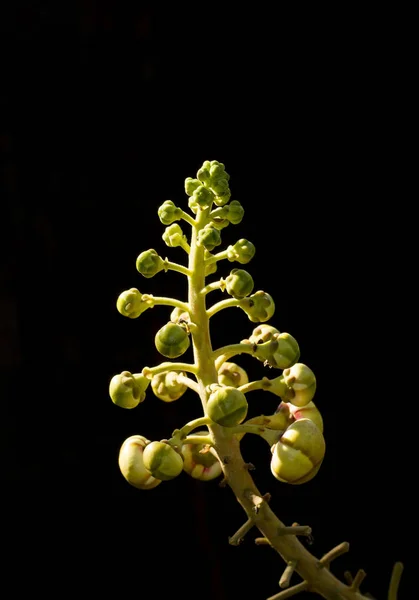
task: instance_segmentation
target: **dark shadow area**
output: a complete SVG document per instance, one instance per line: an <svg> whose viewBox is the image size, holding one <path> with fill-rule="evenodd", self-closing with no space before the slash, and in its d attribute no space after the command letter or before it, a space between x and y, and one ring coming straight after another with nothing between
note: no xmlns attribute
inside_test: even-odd
<svg viewBox="0 0 419 600"><path fill-rule="evenodd" d="M317 374L316 402L325 420L326 456L317 478L303 486L282 485L270 475L270 451L264 441L246 436L242 455L256 466L254 477L260 491L272 493L271 505L286 525L296 521L313 527L313 553L319 556L346 539L352 544L350 553L336 561L336 573L363 568L368 576L362 589L384 599L393 563L400 559L412 568L405 525L414 494L407 474L412 460L406 450L412 425L401 418L393 373L405 353L397 330L405 310L397 302L409 264L394 256L409 257L413 244L403 206L395 210L394 173L387 168L385 146L391 133L383 98L388 88L402 89L404 77L393 61L396 42L369 25L351 25L340 15L329 28L321 16L297 15L251 13L215 15L148 2L122 8L123 2L16 3L3 9L2 30L4 81L0 99L4 119L0 135L2 165L0 344L2 539L15 591L57 595L57 587L98 597L112 587L141 595L145 583L151 585L153 599L196 594L202 599L265 598L276 593L284 564L270 548L253 546L254 531L238 549L228 545L228 538L242 525L245 516L230 490L182 476L145 493L130 487L119 473L117 459L121 443L133 433L159 440L202 412L192 391L173 404L163 404L149 393L145 402L130 412L115 407L107 394L110 377L123 370L138 372L161 361L153 343L156 331L168 321L170 308L156 307L135 320L124 319L116 310L116 297L127 288L186 299L185 277L171 272L144 280L134 267L139 252L153 247L162 256L185 265L184 251L165 247L157 209L168 198L187 211L184 178L194 175L204 160L222 160L231 176L232 198L240 201L246 211L242 223L222 230L223 247L244 236L256 245L256 255L248 267L256 286L274 296L277 311L270 323L298 339L302 360ZM254 326L241 311L232 308L213 317L212 343L216 347L248 338ZM251 416L275 411L277 399L260 391L249 397ZM253 379L268 374L260 363L245 356L241 362ZM210 280L227 275L236 264L224 262ZM402 582L400 599L407 598L407 584ZM396 262L399 284L391 277Z"/></svg>

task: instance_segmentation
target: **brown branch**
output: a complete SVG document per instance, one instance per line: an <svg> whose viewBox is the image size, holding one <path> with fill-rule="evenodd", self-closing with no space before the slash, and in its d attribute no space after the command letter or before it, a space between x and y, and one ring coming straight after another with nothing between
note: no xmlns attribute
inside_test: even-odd
<svg viewBox="0 0 419 600"><path fill-rule="evenodd" d="M306 589L329 600L366 600L367 597L352 589L346 584L335 577L328 567L331 562L349 549L349 544L345 541L319 559L312 555L295 534L283 535L278 533L286 527L275 514L256 486L241 456L239 440L225 435L224 429L216 425L210 425L218 455L230 457L227 463L222 465L225 479L248 517L262 534L263 538L257 538L256 544L269 544L282 557L286 564L292 561L296 561L295 572L303 579L302 583L281 592L272 598L276 600L282 600ZM397 600L394 596L388 600Z"/></svg>
<svg viewBox="0 0 419 600"><path fill-rule="evenodd" d="M361 569L356 573L355 577L351 583L350 588L351 590L358 591L362 582L365 578L366 576L366 572Z"/></svg>
<svg viewBox="0 0 419 600"><path fill-rule="evenodd" d="M293 560L294 561L289 561L279 581L279 586L282 588L288 588L289 586L292 575L294 573L297 563L297 561Z"/></svg>
<svg viewBox="0 0 419 600"><path fill-rule="evenodd" d="M252 519L248 519L248 521L241 526L233 536L229 537L229 544L234 546L238 546L239 545L243 542L245 534L254 526L254 520Z"/></svg>

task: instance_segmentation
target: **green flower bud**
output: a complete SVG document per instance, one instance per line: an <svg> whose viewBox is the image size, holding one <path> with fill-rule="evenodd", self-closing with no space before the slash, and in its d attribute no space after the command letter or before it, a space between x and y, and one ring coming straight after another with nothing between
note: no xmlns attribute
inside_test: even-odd
<svg viewBox="0 0 419 600"><path fill-rule="evenodd" d="M169 225L178 220L181 219L182 214L182 210L180 208L176 207L172 200L167 200L158 208L158 215L161 222L165 225Z"/></svg>
<svg viewBox="0 0 419 600"><path fill-rule="evenodd" d="M211 164L210 171L211 183L214 183L221 179L225 179L226 177L225 169L223 164L218 162L219 161L212 161Z"/></svg>
<svg viewBox="0 0 419 600"><path fill-rule="evenodd" d="M215 455L210 451L206 451L205 444L192 444L186 443L182 445L181 452L184 458L183 469L184 471L194 478L203 481L207 481L212 480L221 475L222 471L221 464ZM198 431L193 433L196 435L208 435L208 431Z"/></svg>
<svg viewBox="0 0 419 600"><path fill-rule="evenodd" d="M155 337L155 345L160 354L169 358L175 358L181 356L189 348L190 342L189 336L184 327L181 326L172 322L169 322L158 331Z"/></svg>
<svg viewBox="0 0 419 600"><path fill-rule="evenodd" d="M284 381L289 388L286 393L285 400L298 407L304 407L311 401L315 394L316 388L316 379L312 369L301 363L295 363L292 367L286 368L283 372Z"/></svg>
<svg viewBox="0 0 419 600"><path fill-rule="evenodd" d="M272 448L271 470L276 479L280 481L292 484L300 484L312 479L319 469L325 454L325 442L322 433L314 423L308 419L301 419L293 423L289 426L276 444Z"/></svg>
<svg viewBox="0 0 419 600"><path fill-rule="evenodd" d="M190 322L190 318L189 313L184 311L180 308L179 307L175 307L171 313L170 316L170 321L181 325L183 323L188 323Z"/></svg>
<svg viewBox="0 0 419 600"><path fill-rule="evenodd" d="M246 313L250 321L255 322L264 322L269 320L273 315L275 311L275 305L272 297L264 291L257 291L256 293L241 300L239 305Z"/></svg>
<svg viewBox="0 0 419 600"><path fill-rule="evenodd" d="M227 257L230 262L236 261L242 264L248 263L253 257L255 253L255 246L251 242L247 240L242 238L233 245L228 246L227 251Z"/></svg>
<svg viewBox="0 0 419 600"><path fill-rule="evenodd" d="M165 402L171 402L180 398L187 390L187 386L178 381L178 377L179 373L174 371L170 371L153 376L151 382L151 386L154 393L157 397Z"/></svg>
<svg viewBox="0 0 419 600"><path fill-rule="evenodd" d="M248 409L248 404L245 395L237 389L231 386L216 386L214 390L209 396L206 408L207 414L215 423L227 427L232 427L239 424L245 419Z"/></svg>
<svg viewBox="0 0 419 600"><path fill-rule="evenodd" d="M227 277L225 281L226 285L226 292L235 298L239 299L243 298L251 293L253 289L254 285L253 279L250 274L246 271L242 269L233 269Z"/></svg>
<svg viewBox="0 0 419 600"><path fill-rule="evenodd" d="M210 174L208 170L203 168L202 168L198 170L197 174L197 178L201 183L205 183L209 181L210 177Z"/></svg>
<svg viewBox="0 0 419 600"><path fill-rule="evenodd" d="M140 274L147 278L151 278L159 272L164 269L164 262L154 249L150 249L141 253L138 257L136 261L136 267Z"/></svg>
<svg viewBox="0 0 419 600"><path fill-rule="evenodd" d="M191 201L195 204L193 205L198 205L200 209L204 210L208 208L212 203L214 199L213 193L203 185L201 185L195 189L191 198Z"/></svg>
<svg viewBox="0 0 419 600"><path fill-rule="evenodd" d="M253 344L259 344L273 340L273 334L280 334L279 330L272 326L266 324L262 324L255 328L252 333L251 337L247 341Z"/></svg>
<svg viewBox="0 0 419 600"><path fill-rule="evenodd" d="M222 192L217 193L214 198L214 202L217 206L221 207L227 204L229 201L231 197L231 193L229 188L227 188Z"/></svg>
<svg viewBox="0 0 419 600"><path fill-rule="evenodd" d="M142 295L137 288L132 288L121 293L117 300L117 311L124 316L131 318L131 319L136 318L140 315L147 309L153 306L152 295Z"/></svg>
<svg viewBox="0 0 419 600"><path fill-rule="evenodd" d="M230 191L229 187L229 183L227 179L225 178L221 178L213 182L213 179L211 179L211 189L217 197L218 196L223 197Z"/></svg>
<svg viewBox="0 0 419 600"><path fill-rule="evenodd" d="M143 460L145 468L149 471L152 476L163 481L172 479L180 474L183 469L183 460L180 454L175 451L170 445L164 442L153 441L146 446L143 452Z"/></svg>
<svg viewBox="0 0 419 600"><path fill-rule="evenodd" d="M261 361L273 368L286 369L290 367L298 361L300 354L300 350L297 342L294 337L287 333L280 333L278 334L273 334L271 340L254 346L255 356ZM278 391L280 396L289 394L286 384L281 387L281 381L285 383L284 379L278 381ZM243 340L243 343L249 343L249 340Z"/></svg>
<svg viewBox="0 0 419 600"><path fill-rule="evenodd" d="M244 210L242 206L239 201L233 200L225 207L228 208L227 218L230 223L234 224L238 224L242 221L244 214Z"/></svg>
<svg viewBox="0 0 419 600"><path fill-rule="evenodd" d="M197 246L204 246L208 251L212 251L215 247L221 244L221 236L219 230L209 224L202 229L198 232L197 241Z"/></svg>
<svg viewBox="0 0 419 600"><path fill-rule="evenodd" d="M190 177L189 177L185 179L185 191L188 196L192 196L192 195L197 188L201 186L201 181L198 180L200 179L194 179Z"/></svg>
<svg viewBox="0 0 419 600"><path fill-rule="evenodd" d="M154 489L162 481L153 477L145 468L143 460L143 452L146 445L150 443L144 436L138 435L133 435L125 440L121 447L119 454L118 463L122 474L129 484L138 489L145 490Z"/></svg>
<svg viewBox="0 0 419 600"><path fill-rule="evenodd" d="M287 369L296 363L300 356L300 348L295 338L287 333L281 333L273 336L278 343L278 345L271 358L270 362L271 366L281 369Z"/></svg>
<svg viewBox="0 0 419 600"><path fill-rule="evenodd" d="M141 374L132 374L128 371L124 371L120 374L116 375L111 379L109 387L109 394L114 404L123 408L132 409L145 400L145 393L150 381Z"/></svg>
<svg viewBox="0 0 419 600"><path fill-rule="evenodd" d="M310 419L318 427L321 432L323 432L324 426L322 417L320 412L312 401L308 403L308 404L301 408L289 403L282 402L276 411L280 410L283 405L287 406L292 416L295 420L299 420L305 418Z"/></svg>
<svg viewBox="0 0 419 600"><path fill-rule="evenodd" d="M163 239L167 246L172 247L182 246L183 243L187 241L185 236L181 228L178 224L173 224L166 228L162 236Z"/></svg>
<svg viewBox="0 0 419 600"><path fill-rule="evenodd" d="M226 361L222 365L218 372L218 381L220 385L222 385L237 388L249 382L248 376L246 372L243 368L236 364L231 362Z"/></svg>

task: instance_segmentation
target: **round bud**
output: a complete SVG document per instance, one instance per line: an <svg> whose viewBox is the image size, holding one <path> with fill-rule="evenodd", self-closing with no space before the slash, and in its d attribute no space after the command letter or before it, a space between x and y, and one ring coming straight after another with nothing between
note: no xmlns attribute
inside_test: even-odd
<svg viewBox="0 0 419 600"><path fill-rule="evenodd" d="M136 318L140 315L147 309L153 306L151 297L147 294L147 301L143 300L143 296L137 288L132 288L121 293L118 298L116 303L118 312L124 316L132 319Z"/></svg>
<svg viewBox="0 0 419 600"><path fill-rule="evenodd" d="M191 196L198 187L201 186L201 182L197 179L194 179L190 177L189 177L185 179L185 191L188 196Z"/></svg>
<svg viewBox="0 0 419 600"><path fill-rule="evenodd" d="M210 173L208 168L205 168L204 166L200 168L197 173L197 179L202 183L208 182L210 178Z"/></svg>
<svg viewBox="0 0 419 600"><path fill-rule="evenodd" d="M211 179L211 183L215 183L221 179L225 179L226 174L225 171L224 165L223 165L217 161L211 161L210 174Z"/></svg>
<svg viewBox="0 0 419 600"><path fill-rule="evenodd" d="M200 209L204 210L208 208L212 203L214 199L213 193L203 185L201 185L194 190L192 198L194 203L198 205Z"/></svg>
<svg viewBox="0 0 419 600"><path fill-rule="evenodd" d="M181 450L184 459L183 468L184 471L194 478L204 481L208 481L214 479L219 476L222 472L221 464L211 451L207 451L205 444L194 444L184 443ZM208 435L208 431L198 431L193 433L195 435Z"/></svg>
<svg viewBox="0 0 419 600"><path fill-rule="evenodd" d="M158 215L161 222L165 225L169 225L176 221L180 219L182 214L182 210L180 208L176 207L172 200L167 200L158 208Z"/></svg>
<svg viewBox="0 0 419 600"><path fill-rule="evenodd" d="M145 393L150 381L141 374L132 374L128 371L124 371L120 374L116 375L111 379L109 387L109 393L113 403L120 407L130 409L134 408L145 399Z"/></svg>
<svg viewBox="0 0 419 600"><path fill-rule="evenodd" d="M242 269L233 269L225 280L227 293L235 298L239 299L243 298L249 295L253 291L254 283L252 278L250 274L246 271Z"/></svg>
<svg viewBox="0 0 419 600"><path fill-rule="evenodd" d="M174 371L170 371L153 376L151 382L151 386L154 393L157 397L165 402L172 402L180 398L187 390L187 386L178 381L178 377L179 373Z"/></svg>
<svg viewBox="0 0 419 600"><path fill-rule="evenodd" d="M183 469L183 460L180 454L175 451L168 443L155 441L148 444L143 451L143 459L145 468L149 471L152 476L163 481L172 479L180 474Z"/></svg>
<svg viewBox="0 0 419 600"><path fill-rule="evenodd" d="M274 334L280 334L279 330L274 327L270 325L265 324L261 324L253 330L252 335L250 336L248 341L253 344L261 344L272 340Z"/></svg>
<svg viewBox="0 0 419 600"><path fill-rule="evenodd" d="M158 331L155 337L155 345L160 354L169 358L175 358L181 356L189 348L190 340L187 332L184 327L172 322L169 322Z"/></svg>
<svg viewBox="0 0 419 600"><path fill-rule="evenodd" d="M246 312L250 321L255 322L266 322L272 317L275 311L275 304L272 297L267 293L263 291L258 291L249 297L243 298L240 302L239 306Z"/></svg>
<svg viewBox="0 0 419 600"><path fill-rule="evenodd" d="M242 238L233 245L228 246L227 251L227 257L230 262L236 261L242 264L248 263L253 257L255 253L255 246L249 241L243 238Z"/></svg>
<svg viewBox="0 0 419 600"><path fill-rule="evenodd" d="M228 386L236 388L248 383L249 380L246 372L243 368L236 364L231 362L226 361L222 365L218 372L218 381L220 385Z"/></svg>
<svg viewBox="0 0 419 600"><path fill-rule="evenodd" d="M325 453L325 441L322 433L312 420L306 419L301 419L293 423L288 427L279 440L272 448L271 470L274 476L280 481L293 484L300 484L312 479L317 472L324 457Z"/></svg>
<svg viewBox="0 0 419 600"><path fill-rule="evenodd" d="M136 267L138 271L142 275L147 278L151 278L164 268L164 262L154 249L150 249L141 253L138 257L136 261Z"/></svg>
<svg viewBox="0 0 419 600"><path fill-rule="evenodd" d="M180 246L186 241L186 237L183 232L180 226L176 223L175 223L167 227L166 228L162 236L162 237L167 246L171 247L175 247Z"/></svg>
<svg viewBox="0 0 419 600"><path fill-rule="evenodd" d="M273 340L277 341L278 345L269 361L271 366L280 369L287 369L296 363L300 356L300 351L299 346L295 338L291 335L287 333L281 333L273 335Z"/></svg>
<svg viewBox="0 0 419 600"><path fill-rule="evenodd" d="M143 460L143 450L149 442L144 436L138 435L133 435L125 440L120 449L118 461L119 467L124 478L133 486L139 489L144 490L154 489L162 481L153 477L145 468Z"/></svg>
<svg viewBox="0 0 419 600"><path fill-rule="evenodd" d="M310 419L323 433L324 427L323 420L320 412L312 401L303 407L297 407L290 403L282 402L279 406L277 410L280 410L282 405L288 406L290 413L295 420L299 420L305 418Z"/></svg>
<svg viewBox="0 0 419 600"><path fill-rule="evenodd" d="M240 391L234 387L230 386L217 386L209 396L206 408L207 415L217 424L227 427L232 427L242 422L246 417L248 409L248 404L245 395Z"/></svg>
<svg viewBox="0 0 419 600"><path fill-rule="evenodd" d="M228 211L227 218L230 223L234 224L238 224L242 221L244 214L244 210L242 206L239 201L233 200L227 205Z"/></svg>
<svg viewBox="0 0 419 600"><path fill-rule="evenodd" d="M219 207L223 206L228 203L231 197L231 193L229 188L224 189L221 193L221 191L215 195L214 199L214 203Z"/></svg>
<svg viewBox="0 0 419 600"><path fill-rule="evenodd" d="M308 404L314 396L316 389L316 379L312 369L301 363L295 363L292 367L286 368L283 372L284 381L289 388L285 396L285 400L298 407L302 407Z"/></svg>
<svg viewBox="0 0 419 600"><path fill-rule="evenodd" d="M221 237L220 233L218 229L208 224L202 229L198 232L197 241L197 246L204 246L205 250L211 251L217 246L221 244Z"/></svg>

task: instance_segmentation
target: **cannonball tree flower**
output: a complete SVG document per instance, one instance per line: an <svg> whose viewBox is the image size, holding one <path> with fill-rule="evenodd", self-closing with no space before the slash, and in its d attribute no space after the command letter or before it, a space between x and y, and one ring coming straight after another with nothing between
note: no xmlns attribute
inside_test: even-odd
<svg viewBox="0 0 419 600"><path fill-rule="evenodd" d="M190 345L190 339L185 327L170 321L158 331L155 337L155 345L160 354L169 358L177 358L186 352Z"/></svg>
<svg viewBox="0 0 419 600"><path fill-rule="evenodd" d="M220 476L222 472L222 468L219 460L209 448L206 448L206 444L198 444L184 443L181 448L181 452L184 460L183 465L183 470L193 478L203 481L210 481ZM204 431L193 432L195 436L204 435L208 435L208 432Z"/></svg>
<svg viewBox="0 0 419 600"><path fill-rule="evenodd" d="M298 407L290 403L283 401L278 407L275 414L281 412L285 412L289 413L294 420L299 420L305 418L310 419L319 429L323 434L324 426L323 419L321 414L319 410L313 401L302 407Z"/></svg>
<svg viewBox="0 0 419 600"><path fill-rule="evenodd" d="M154 393L158 398L165 402L172 402L180 398L187 391L187 386L180 381L179 380L179 373L174 371L167 371L153 376L151 382L151 386Z"/></svg>
<svg viewBox="0 0 419 600"><path fill-rule="evenodd" d="M121 373L116 375L111 379L109 387L109 393L113 403L120 407L130 409L134 408L140 403L144 401L146 394L146 390L150 383L148 379L141 374L132 374L128 371L124 371Z"/></svg>
<svg viewBox="0 0 419 600"><path fill-rule="evenodd" d="M122 474L128 483L134 487L141 490L149 490L154 488L160 484L161 480L152 476L149 471L145 469L143 458L143 453L145 446L151 442L142 435L133 435L125 440L120 449L118 460L119 467Z"/></svg>
<svg viewBox="0 0 419 600"><path fill-rule="evenodd" d="M146 470L154 477L164 481L172 479L178 476L183 471L183 458L179 453L166 442L153 441L147 444L143 452L143 460Z"/></svg>
<svg viewBox="0 0 419 600"><path fill-rule="evenodd" d="M289 334L285 333L274 333L270 340L253 346L254 350L254 356L259 360L274 368L285 369L290 367L297 362L300 356L300 348L295 338ZM243 340L242 342L251 345L249 340ZM290 387L290 394L293 394Z"/></svg>

